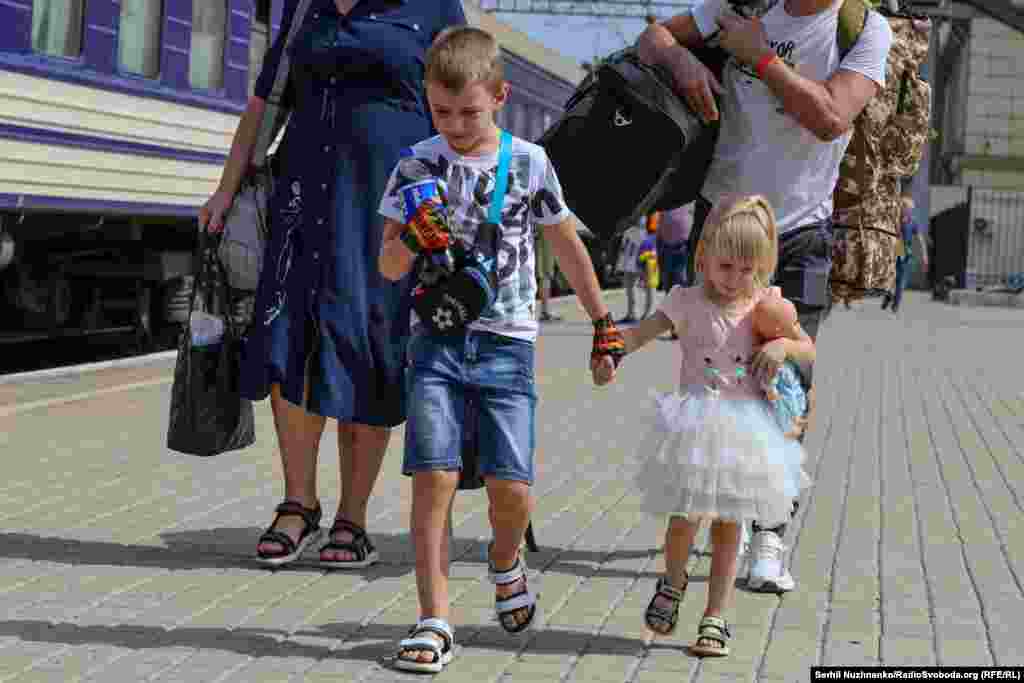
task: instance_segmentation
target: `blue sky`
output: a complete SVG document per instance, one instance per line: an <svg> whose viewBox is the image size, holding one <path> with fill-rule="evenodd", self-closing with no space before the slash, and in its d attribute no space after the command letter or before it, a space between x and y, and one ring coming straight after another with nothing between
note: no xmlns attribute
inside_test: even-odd
<svg viewBox="0 0 1024 683"><path fill-rule="evenodd" d="M496 12L494 16L529 35L546 46L578 61L592 60L595 56L602 57L634 41L644 26L643 19L619 18L593 18L573 16L532 15Z"/></svg>

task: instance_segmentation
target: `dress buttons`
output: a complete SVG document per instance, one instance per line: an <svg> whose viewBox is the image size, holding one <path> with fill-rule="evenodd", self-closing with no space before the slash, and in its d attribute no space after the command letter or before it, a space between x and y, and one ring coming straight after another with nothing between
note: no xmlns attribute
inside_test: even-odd
<svg viewBox="0 0 1024 683"><path fill-rule="evenodd" d="M319 253L315 251L312 256L313 256L314 261L318 261L319 257Z"/></svg>
<svg viewBox="0 0 1024 683"><path fill-rule="evenodd" d="M319 12L314 12L313 14L313 18L316 19L318 19L320 15Z"/></svg>
<svg viewBox="0 0 1024 683"><path fill-rule="evenodd" d="M337 78L332 76L329 81L331 85L335 85L337 82Z"/></svg>
<svg viewBox="0 0 1024 683"><path fill-rule="evenodd" d="M326 183L322 183L321 185L321 189L325 191L326 191L328 186Z"/></svg>
<svg viewBox="0 0 1024 683"><path fill-rule="evenodd" d="M323 147L323 151L325 152L329 152L331 148L331 146L330 145L326 145Z"/></svg>
<svg viewBox="0 0 1024 683"><path fill-rule="evenodd" d="M316 222L317 222L317 225L323 225L324 221L324 219L322 218L318 218Z"/></svg>
<svg viewBox="0 0 1024 683"><path fill-rule="evenodd" d="M377 18L375 14L370 14L369 17L371 20L375 20Z"/></svg>
<svg viewBox="0 0 1024 683"><path fill-rule="evenodd" d="M420 29L419 24L413 24L413 29L417 31Z"/></svg>

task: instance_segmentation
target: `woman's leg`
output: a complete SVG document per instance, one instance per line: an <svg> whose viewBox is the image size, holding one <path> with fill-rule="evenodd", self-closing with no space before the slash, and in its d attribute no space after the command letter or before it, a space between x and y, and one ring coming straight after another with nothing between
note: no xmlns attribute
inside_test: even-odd
<svg viewBox="0 0 1024 683"><path fill-rule="evenodd" d="M336 516L367 529L367 507L387 449L391 433L391 429L351 423L339 423L338 428L340 483L341 498ZM349 562L357 559L354 553L344 550L325 549L321 554L321 560L328 562ZM351 542L354 538L349 531L340 531L332 536L331 540L342 544Z"/></svg>
<svg viewBox="0 0 1024 683"><path fill-rule="evenodd" d="M285 499L295 501L308 508L313 508L317 505L316 468L319 444L325 423L324 417L309 413L301 407L288 402L282 397L279 383L271 386L271 403L278 439L285 482ZM275 528L297 541L304 527L304 520L297 515L287 515L281 517ZM282 551L280 544L266 541L258 546L259 551L272 554Z"/></svg>
<svg viewBox="0 0 1024 683"><path fill-rule="evenodd" d="M638 275L635 273L624 273L624 286L626 290L627 304L627 312L623 319L631 322L635 317L635 289Z"/></svg>

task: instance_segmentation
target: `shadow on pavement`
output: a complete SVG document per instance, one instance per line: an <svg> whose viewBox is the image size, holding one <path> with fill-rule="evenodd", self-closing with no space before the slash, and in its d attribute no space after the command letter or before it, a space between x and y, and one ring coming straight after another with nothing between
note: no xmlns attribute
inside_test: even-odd
<svg viewBox="0 0 1024 683"><path fill-rule="evenodd" d="M15 559L71 565L125 566L174 570L219 569L247 569L336 571L359 575L369 580L404 576L413 572L413 554L408 534L373 534L382 559L377 565L361 570L323 570L317 566L315 549L308 550L303 558L288 566L276 569L267 568L256 561L254 553L261 527L221 527L159 534L164 546L71 539L22 533L0 533L0 559ZM527 554L530 568L545 573L575 575L580 577L657 578L658 572L644 572L600 566L611 561L649 557L657 549L613 552L570 549L565 550L541 545L541 551ZM476 538L456 538L453 556L460 563L485 564L480 540Z"/></svg>
<svg viewBox="0 0 1024 683"><path fill-rule="evenodd" d="M119 625L81 625L64 622L55 623L39 620L0 620L0 638L15 638L27 642L64 644L69 646L104 645L137 650L180 648L226 651L254 657L327 659L386 663L393 658L398 641L407 636L409 625L399 625L352 622L332 622L321 627L300 629L290 634L282 629L250 628L190 627L186 626L169 629L159 626ZM576 654L586 649L597 652L640 655L646 647L642 639L558 628L548 629L542 626L521 636L508 635L498 626L467 625L461 630L467 633L468 644L459 644L460 630L456 624L456 640L462 650L477 647L514 653L520 651L529 639L529 651L534 654ZM324 645L310 644L310 639L324 639ZM304 642L292 641L291 636Z"/></svg>

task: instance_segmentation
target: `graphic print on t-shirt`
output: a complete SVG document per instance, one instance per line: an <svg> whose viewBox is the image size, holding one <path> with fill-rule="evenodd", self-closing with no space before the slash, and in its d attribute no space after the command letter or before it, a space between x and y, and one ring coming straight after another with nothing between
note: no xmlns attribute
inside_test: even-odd
<svg viewBox="0 0 1024 683"><path fill-rule="evenodd" d="M514 137L507 186L502 209L500 237L496 246L476 244L478 228L487 220L496 182L497 154L481 157L465 157L455 153L440 135L414 145L410 155L399 160L380 205L380 214L399 222L403 221L400 188L432 177L440 180L448 201L448 215L453 234L463 245L480 249L487 256L495 256L497 265L498 295L494 304L472 327L527 339L535 338L534 303L537 289L534 250L534 234L539 226L559 223L569 215L556 174L543 148Z"/></svg>

